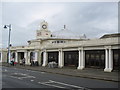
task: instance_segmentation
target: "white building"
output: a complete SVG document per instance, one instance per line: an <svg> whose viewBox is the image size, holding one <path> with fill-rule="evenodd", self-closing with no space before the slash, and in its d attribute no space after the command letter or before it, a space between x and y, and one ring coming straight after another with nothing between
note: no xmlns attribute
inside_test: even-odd
<svg viewBox="0 0 120 90"><path fill-rule="evenodd" d="M48 30L48 23L44 21L41 23L41 27L40 29L36 31L36 38L37 39L28 41L28 45L27 46L23 46L11 47L10 49L12 58L14 58L16 62L20 63L21 59L25 58L26 62L26 65L30 65L31 64L31 60L38 61L39 65L42 66L47 66L49 62L56 61L54 62L58 63L58 67L61 68L67 66L76 67L76 69L80 69L81 70L85 68L98 68L102 69L107 72L111 72L113 70L118 70L118 66L120 59L120 54L118 53L120 50L118 39L120 36L120 34L119 33L115 34L108 34L101 37L97 39L86 39L86 37L85 35L81 36L76 35L65 27L61 30L56 32L52 32ZM6 58L4 57L2 61L6 61ZM7 54L2 54L2 57L5 56Z"/></svg>

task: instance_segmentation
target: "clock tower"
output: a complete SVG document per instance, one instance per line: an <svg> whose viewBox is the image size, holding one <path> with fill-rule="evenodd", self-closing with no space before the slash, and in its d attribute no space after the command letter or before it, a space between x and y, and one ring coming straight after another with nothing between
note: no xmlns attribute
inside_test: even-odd
<svg viewBox="0 0 120 90"><path fill-rule="evenodd" d="M44 21L42 22L41 23L41 30L46 30L47 32L48 27L48 23Z"/></svg>
<svg viewBox="0 0 120 90"><path fill-rule="evenodd" d="M51 37L51 33L48 29L48 23L46 21L42 21L44 22L41 22L40 27L40 29L36 31L36 37L37 39L42 38L47 38Z"/></svg>

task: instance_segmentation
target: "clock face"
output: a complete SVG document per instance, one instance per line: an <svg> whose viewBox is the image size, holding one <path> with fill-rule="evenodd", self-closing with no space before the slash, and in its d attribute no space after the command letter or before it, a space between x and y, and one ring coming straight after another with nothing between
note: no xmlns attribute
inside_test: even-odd
<svg viewBox="0 0 120 90"><path fill-rule="evenodd" d="M45 29L48 27L44 24L43 26L42 24L42 28Z"/></svg>

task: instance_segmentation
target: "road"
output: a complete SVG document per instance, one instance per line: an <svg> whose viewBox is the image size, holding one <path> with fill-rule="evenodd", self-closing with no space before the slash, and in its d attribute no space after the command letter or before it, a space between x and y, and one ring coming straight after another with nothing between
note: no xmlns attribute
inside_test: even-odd
<svg viewBox="0 0 120 90"><path fill-rule="evenodd" d="M69 76L62 75L50 73L36 71L21 69L16 68L2 67L2 88L65 88L70 89L72 88L73 90L75 89L79 90L83 90L83 88L91 89L98 88L118 88L118 83L116 82L100 80L84 78Z"/></svg>

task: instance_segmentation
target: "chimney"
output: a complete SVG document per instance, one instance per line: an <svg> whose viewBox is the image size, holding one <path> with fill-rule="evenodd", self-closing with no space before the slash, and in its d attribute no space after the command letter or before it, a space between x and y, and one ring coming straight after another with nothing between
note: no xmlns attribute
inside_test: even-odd
<svg viewBox="0 0 120 90"><path fill-rule="evenodd" d="M64 29L66 29L66 25L64 25Z"/></svg>

